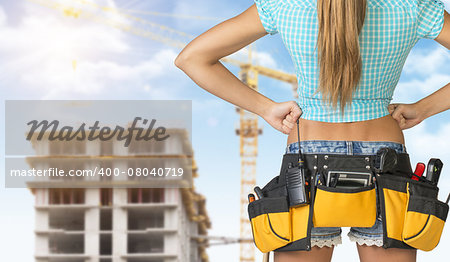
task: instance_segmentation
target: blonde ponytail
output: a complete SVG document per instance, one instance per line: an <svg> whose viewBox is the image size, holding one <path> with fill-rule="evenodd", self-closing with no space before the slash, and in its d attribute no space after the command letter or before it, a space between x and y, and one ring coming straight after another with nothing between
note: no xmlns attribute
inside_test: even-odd
<svg viewBox="0 0 450 262"><path fill-rule="evenodd" d="M318 64L320 69L319 76L319 89L324 99L330 102L335 110L339 101L342 114L347 103L351 103L353 93L361 77L362 71L362 63L360 54L358 37L364 23L366 6L367 4L366 0L317 0L317 9L319 28L317 43L318 53Z"/></svg>

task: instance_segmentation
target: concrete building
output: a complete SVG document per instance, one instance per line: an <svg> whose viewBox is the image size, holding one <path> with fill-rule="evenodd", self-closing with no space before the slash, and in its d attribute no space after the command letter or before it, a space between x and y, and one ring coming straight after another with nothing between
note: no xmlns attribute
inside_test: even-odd
<svg viewBox="0 0 450 262"><path fill-rule="evenodd" d="M206 253L207 239L200 237L207 234L210 223L205 207L205 197L195 192L194 186L181 188L173 180L139 176L113 176L45 177L26 183L35 196L35 261L72 262L185 262L209 261ZM186 131L178 129L168 129L171 138L162 142L148 141L134 141L127 147L123 147L123 142L115 140L103 141L49 141L48 134L38 142L34 137L32 144L37 156L27 158L28 165L37 169L58 168L65 171L100 168L113 170L118 169L126 170L152 163L162 167L181 168L192 172L184 179L192 183L197 174L197 170Z"/></svg>

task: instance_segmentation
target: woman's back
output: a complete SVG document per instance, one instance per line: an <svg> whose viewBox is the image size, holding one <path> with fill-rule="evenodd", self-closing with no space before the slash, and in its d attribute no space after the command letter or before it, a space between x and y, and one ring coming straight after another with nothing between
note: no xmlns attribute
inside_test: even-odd
<svg viewBox="0 0 450 262"><path fill-rule="evenodd" d="M450 15L443 10L442 2L431 0L408 0L404 1L347 0L343 1L329 0L255 0L258 7L253 5L241 14L219 24L200 35L187 45L175 60L175 64L205 90L241 108L257 114L277 130L289 135L286 153L298 153L303 143L304 153L337 154L341 155L356 154L374 154L381 148L387 147L404 152L404 145L380 142L362 142L354 143L348 141L389 141L403 143L401 128L410 128L426 118L450 108L450 84L414 104L396 105L388 105L406 56L417 40L422 37L432 38L450 49ZM239 50L267 34L279 31L296 65L299 81L300 108L295 101L276 102L258 92L232 74L219 60ZM389 261L394 260L415 261L416 254L415 250L380 248L384 236L382 223L378 218L372 228L351 228L349 234L352 241L356 241L361 261ZM321 228L316 230L311 229L311 251L275 252L274 261L331 261L333 246L339 243L341 228ZM301 120L301 140L348 140L339 142L333 141L310 141L297 144L295 123L303 110L304 114ZM346 108L344 118L340 114L341 106L347 105L352 101L353 107ZM317 65L314 50L316 38L320 55ZM323 106L329 101L336 108L340 108L336 112ZM323 100L314 94L317 90L325 96ZM369 21L364 26L363 17ZM362 42L361 53L358 42ZM250 118L245 121L254 123ZM367 1L369 8L364 8ZM318 12L314 10L317 3ZM360 82L362 74L365 78ZM320 25L318 30L317 19ZM355 87L359 88L353 93Z"/></svg>
<svg viewBox="0 0 450 262"><path fill-rule="evenodd" d="M382 117L389 114L387 109L400 76L405 61L412 47L422 38L434 39L442 29L444 20L444 7L442 2L434 0L406 0L402 1L384 0L367 0L367 5L364 23L359 38L359 46L362 63L362 76L353 95L351 107L347 107L343 116L339 109L335 111L324 103L320 92L316 92L319 84L319 71L316 48L318 29L317 0L255 0L262 23L267 32L271 34L279 33L294 63L297 75L298 85L299 105L303 112L302 119L329 122L349 122L369 120Z"/></svg>
<svg viewBox="0 0 450 262"><path fill-rule="evenodd" d="M351 104L345 108L343 115L338 106L335 110L323 100L320 92L316 92L319 87L319 69L317 55L317 37L319 29L316 0L255 0L261 22L268 33L273 34L279 33L294 63L298 81L298 103L303 112L301 130L302 140L349 140L372 141L380 140L404 143L403 135L396 121L389 115L388 107L401 74L404 63L412 47L422 38L435 39L442 29L444 21L444 7L441 1L434 0L407 0L403 1L381 0L367 0L364 23L358 38L359 44L359 50L362 62L362 72L360 80L353 94ZM295 141L297 136L294 128L288 139L288 143Z"/></svg>

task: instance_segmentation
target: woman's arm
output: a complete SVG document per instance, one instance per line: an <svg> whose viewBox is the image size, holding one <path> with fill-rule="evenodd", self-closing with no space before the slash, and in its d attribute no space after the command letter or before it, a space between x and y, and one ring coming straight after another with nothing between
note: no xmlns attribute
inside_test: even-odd
<svg viewBox="0 0 450 262"><path fill-rule="evenodd" d="M293 101L282 103L276 103L258 92L247 86L235 76L224 66L218 60L239 50L267 34L261 22L255 5L252 6L239 15L223 22L215 26L202 34L189 43L181 52L175 60L175 65L185 72L196 84L211 93L233 104L258 115L262 117L275 128L284 133L289 133L296 119L300 116L301 112L296 103Z"/></svg>
<svg viewBox="0 0 450 262"><path fill-rule="evenodd" d="M401 129L407 129L412 127L418 124L427 118L434 115L439 113L450 109L450 83L449 83L437 91L413 104L393 104L389 105L389 111L394 119L396 119L399 124Z"/></svg>
<svg viewBox="0 0 450 262"><path fill-rule="evenodd" d="M418 124L428 117L450 109L450 83L449 83L432 94L413 104L391 104L388 108L390 113L397 121L401 129L408 129ZM444 9L444 23L440 33L434 40L450 50L450 16Z"/></svg>
<svg viewBox="0 0 450 262"><path fill-rule="evenodd" d="M450 49L450 15L445 9L444 12L444 23L440 33L434 40L442 45L448 49Z"/></svg>

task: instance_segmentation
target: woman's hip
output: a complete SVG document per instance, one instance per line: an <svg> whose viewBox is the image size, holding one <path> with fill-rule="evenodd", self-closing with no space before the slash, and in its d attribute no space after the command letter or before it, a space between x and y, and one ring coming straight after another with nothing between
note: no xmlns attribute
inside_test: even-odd
<svg viewBox="0 0 450 262"><path fill-rule="evenodd" d="M331 123L300 119L300 140L322 140L345 141L389 141L404 144L404 138L403 133L396 120L389 115L383 117L371 120L365 121L341 123ZM289 144L298 141L297 126L294 126L289 134L287 142Z"/></svg>
<svg viewBox="0 0 450 262"><path fill-rule="evenodd" d="M375 155L379 149L387 147L394 149L398 153L406 153L406 148L403 144L395 142L385 141L346 141L324 140L308 140L300 142L301 151L306 154L310 153L325 154L355 155ZM298 153L299 149L299 142L294 142L287 145L285 153Z"/></svg>

